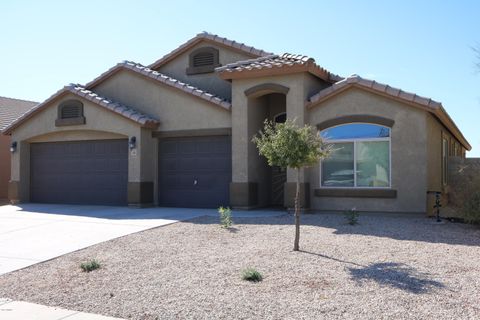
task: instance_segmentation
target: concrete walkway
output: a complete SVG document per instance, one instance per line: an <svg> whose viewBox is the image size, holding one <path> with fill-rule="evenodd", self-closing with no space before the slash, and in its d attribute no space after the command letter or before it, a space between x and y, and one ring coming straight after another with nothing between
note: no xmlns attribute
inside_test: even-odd
<svg viewBox="0 0 480 320"><path fill-rule="evenodd" d="M0 207L0 275L60 256L64 254L88 247L95 244L137 232L205 215L218 216L217 210L212 209L154 208L137 209L125 207L64 205L35 204L25 204L20 206L6 205ZM280 215L286 213L282 211L261 211L247 211L233 212L234 216L264 217Z"/></svg>
<svg viewBox="0 0 480 320"><path fill-rule="evenodd" d="M116 318L81 312L51 307L30 303L18 301L13 301L6 299L0 299L0 319L5 320L116 320L114 319L120 320L120 318Z"/></svg>

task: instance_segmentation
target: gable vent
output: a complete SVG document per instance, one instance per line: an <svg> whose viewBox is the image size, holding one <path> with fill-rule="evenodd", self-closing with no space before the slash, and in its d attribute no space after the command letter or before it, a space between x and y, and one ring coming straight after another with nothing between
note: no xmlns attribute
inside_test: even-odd
<svg viewBox="0 0 480 320"><path fill-rule="evenodd" d="M77 105L65 105L67 106L63 106L61 110L61 117L62 119L77 118L82 116L82 113L81 106Z"/></svg>
<svg viewBox="0 0 480 320"><path fill-rule="evenodd" d="M208 66L214 65L214 62L215 58L213 53L209 52L203 52L196 54L193 58L193 67L197 67Z"/></svg>

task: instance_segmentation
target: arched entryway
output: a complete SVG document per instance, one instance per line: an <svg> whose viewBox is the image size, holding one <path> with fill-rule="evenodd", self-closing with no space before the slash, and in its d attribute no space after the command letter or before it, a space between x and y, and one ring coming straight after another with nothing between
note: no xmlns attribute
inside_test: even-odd
<svg viewBox="0 0 480 320"><path fill-rule="evenodd" d="M265 120L281 123L285 122L287 117L286 110L286 96L288 92L288 88L274 84L264 84L251 88L245 92L248 98L249 117L248 121L249 131L251 138L263 128ZM284 187L287 180L286 170L278 167L270 167L264 157L259 155L254 144L252 142L250 147L251 153L249 157L249 168L254 174L255 179L258 186L258 202L259 206L280 207L284 207Z"/></svg>

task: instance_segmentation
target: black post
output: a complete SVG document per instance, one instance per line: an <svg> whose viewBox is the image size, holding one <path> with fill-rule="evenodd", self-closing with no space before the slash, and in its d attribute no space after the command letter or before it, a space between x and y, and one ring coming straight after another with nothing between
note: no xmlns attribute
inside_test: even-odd
<svg viewBox="0 0 480 320"><path fill-rule="evenodd" d="M432 191L427 191L427 194L434 194L435 196L435 203L433 207L435 209L436 217L436 222L441 222L440 213L440 208L442 207L441 202L441 196L442 192L440 191L436 191L430 190Z"/></svg>
<svg viewBox="0 0 480 320"><path fill-rule="evenodd" d="M435 203L434 207L436 210L436 220L437 222L441 222L440 213L441 202L440 198L441 196L441 192L435 192Z"/></svg>

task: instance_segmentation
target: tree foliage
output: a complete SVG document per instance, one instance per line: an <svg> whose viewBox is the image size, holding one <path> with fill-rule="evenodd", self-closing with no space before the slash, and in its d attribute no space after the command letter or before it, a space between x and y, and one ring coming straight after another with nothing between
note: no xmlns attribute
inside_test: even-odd
<svg viewBox="0 0 480 320"><path fill-rule="evenodd" d="M282 168L290 167L296 169L312 166L318 163L320 159L327 157L330 152L330 148L318 134L314 127L306 125L302 127L297 126L293 120L288 120L284 123L275 123L265 120L263 131L253 138L253 142L256 144L260 154L264 156L270 166L278 166Z"/></svg>
<svg viewBox="0 0 480 320"><path fill-rule="evenodd" d="M300 170L318 163L320 159L326 158L329 154L331 149L330 145L326 144L317 132L314 127L306 125L302 127L297 126L294 120L288 120L284 123L276 123L266 120L264 124L264 129L256 136L252 140L257 146L260 155L266 157L267 161L270 166L278 166L284 168L292 168L296 170L297 175L295 199L295 228L294 251L299 251L300 225L300 206L299 202L300 186Z"/></svg>

